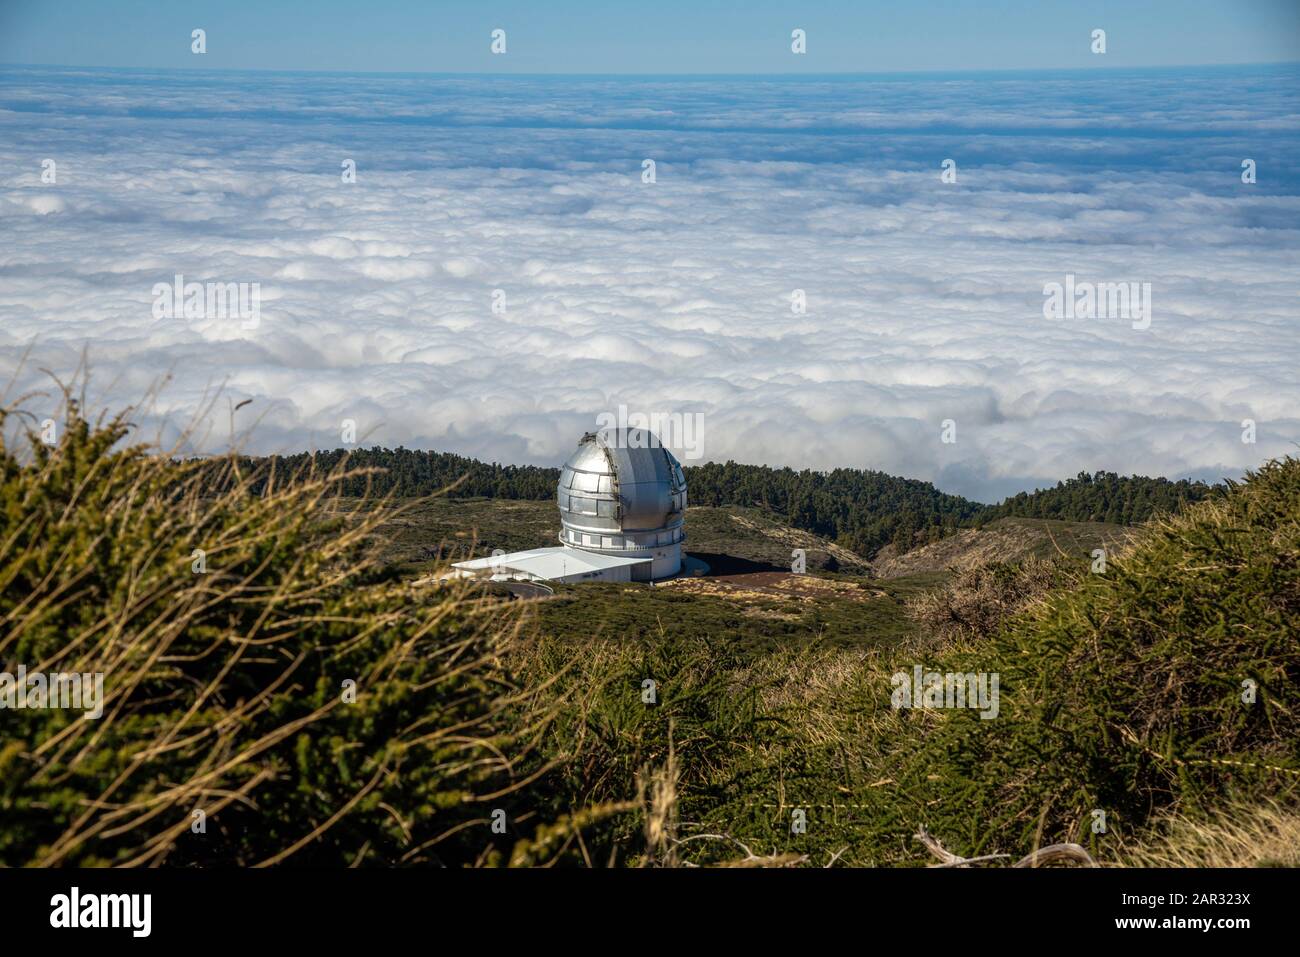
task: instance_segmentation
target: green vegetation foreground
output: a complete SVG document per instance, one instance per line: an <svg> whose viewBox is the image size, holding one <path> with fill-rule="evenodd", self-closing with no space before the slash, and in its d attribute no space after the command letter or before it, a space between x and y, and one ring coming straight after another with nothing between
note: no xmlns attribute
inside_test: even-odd
<svg viewBox="0 0 1300 957"><path fill-rule="evenodd" d="M1012 616L985 627L851 652L814 648L746 655L714 638L580 639L545 635L523 605L394 580L373 557L375 532L393 511L337 507L341 485L367 479L351 462L307 463L292 474L233 458L200 465L120 442L130 432L124 416L91 426L71 403L57 443L0 449L0 671L104 673L103 717L62 709L0 710L0 863L8 865L372 865L786 863L929 864L913 835L922 825L959 855L1022 854L1054 841L1081 841L1103 862L1223 862L1225 819L1259 821L1261 851L1232 858L1232 863L1296 863L1278 834L1295 834L1294 798L1300 779L1300 462L1274 462L1224 494L1150 526L1100 574L1068 567L1047 577L1051 587ZM1001 702L991 721L972 710L893 709L893 675L923 669L999 675ZM221 494L212 495L211 469L225 469Z"/></svg>

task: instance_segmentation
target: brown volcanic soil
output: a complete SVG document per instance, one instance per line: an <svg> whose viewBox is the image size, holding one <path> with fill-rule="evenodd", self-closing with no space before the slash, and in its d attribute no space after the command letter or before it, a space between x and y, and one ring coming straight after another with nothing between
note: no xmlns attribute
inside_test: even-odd
<svg viewBox="0 0 1300 957"><path fill-rule="evenodd" d="M671 588L694 594L710 595L731 600L779 599L783 600L814 601L835 598L857 601L863 601L886 596L884 592L858 582L838 580L778 571L761 571L747 573L715 575L699 578L679 578L655 587Z"/></svg>

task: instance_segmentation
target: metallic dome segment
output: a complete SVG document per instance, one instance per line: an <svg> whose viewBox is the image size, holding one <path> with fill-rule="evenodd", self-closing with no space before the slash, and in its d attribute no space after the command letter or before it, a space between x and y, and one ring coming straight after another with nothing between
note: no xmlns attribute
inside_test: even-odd
<svg viewBox="0 0 1300 957"><path fill-rule="evenodd" d="M562 468L557 497L563 526L559 541L569 546L602 553L653 558L651 577L658 578L678 573L681 566L681 543L685 537L686 484L682 467L651 431L625 428L584 434L578 448Z"/></svg>

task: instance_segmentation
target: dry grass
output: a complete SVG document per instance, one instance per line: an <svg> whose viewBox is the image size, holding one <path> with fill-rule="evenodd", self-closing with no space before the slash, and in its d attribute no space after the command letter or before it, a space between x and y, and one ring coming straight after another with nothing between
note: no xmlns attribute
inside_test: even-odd
<svg viewBox="0 0 1300 957"><path fill-rule="evenodd" d="M13 712L0 760L1 862L8 864L154 866L170 861L270 866L317 853L355 863L436 860L489 798L499 802L540 772L531 758L558 700L534 712L523 706L541 699L512 687L500 662L520 623L498 603L477 600L462 588L421 589L382 578L373 547L378 528L401 513L381 502L369 509L340 508L341 483L366 472L345 467L290 476L245 468L234 453L218 460L180 461L175 448L119 445L130 429L128 413L89 424L69 391L64 389L65 418L53 447L29 431L25 455L0 448L0 669L106 675L102 719L89 720L57 710ZM0 425L22 414L21 401L0 411ZM356 682L357 700L349 703L340 691L344 679ZM196 809L206 815L206 833L192 830Z"/></svg>
<svg viewBox="0 0 1300 957"><path fill-rule="evenodd" d="M994 563L962 569L945 587L924 593L909 601L907 609L909 615L935 643L976 640L991 636L1006 620L1030 608L1066 579L1062 564L1044 559L1029 558L1017 564Z"/></svg>
<svg viewBox="0 0 1300 957"><path fill-rule="evenodd" d="M1126 848L1120 853L1119 862L1129 867L1300 867L1300 809L1274 802L1263 802L1248 805L1238 804L1227 807L1208 820L1172 815L1165 818L1140 842Z"/></svg>

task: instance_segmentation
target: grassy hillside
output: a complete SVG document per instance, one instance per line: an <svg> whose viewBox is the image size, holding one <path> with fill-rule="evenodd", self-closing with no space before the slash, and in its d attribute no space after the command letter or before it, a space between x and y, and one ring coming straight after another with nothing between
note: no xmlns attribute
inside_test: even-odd
<svg viewBox="0 0 1300 957"><path fill-rule="evenodd" d="M927 571L884 580L845 570L832 543L809 540L811 576L779 570L800 535L765 510L702 509L696 542L753 564L665 586L571 586L552 601L514 602L454 586L412 586L404 571L429 567L432 528L448 541L533 546L555 516L549 501L506 515L498 502L359 504L339 487L360 478L351 468L284 476L226 459L221 494L213 496L212 469L122 444L126 419L89 426L73 405L56 444L0 449L0 668L105 674L104 716L92 721L69 709L6 710L0 753L0 864L393 865L749 863L919 865L930 861L912 835L924 825L955 853L1021 855L1044 843L1080 841L1105 863L1287 861L1278 847L1294 832L1300 765L1300 461L1273 462L1243 484L1133 535L1095 575L1077 552L1107 530L1073 528L1074 554L1045 562L1034 550L1065 530L1050 525L1020 559L1006 559L1029 525L1006 525L995 547L959 543L956 563L997 555L999 562L951 571L953 553L931 554ZM998 713L891 707L892 675L914 668L999 675ZM1240 854L1242 834L1258 836L1271 850ZM939 627L946 609L960 611L962 628Z"/></svg>
<svg viewBox="0 0 1300 957"><path fill-rule="evenodd" d="M375 541L382 561L413 577L430 573L449 562L488 555L495 549L513 551L558 545L557 536L560 529L558 510L553 498L542 501L484 498L444 498L394 499L390 505L401 512L380 525ZM363 511L370 506L357 499L343 499L337 505L342 509Z"/></svg>
<svg viewBox="0 0 1300 957"><path fill-rule="evenodd" d="M820 645L836 648L871 648L917 634L917 626L907 604L951 579L951 572L993 563L1062 555L1082 560L1097 544L1120 542L1124 530L1119 526L1007 518L895 557L890 548L870 567L853 552L785 523L771 510L691 506L687 515L688 552L710 564L710 578L656 586L585 585L557 587L557 597L535 612L543 633L577 642L608 635L622 640L711 636L751 653ZM496 548L510 551L554 544L559 515L552 503L499 499L427 499L403 502L401 515L379 527L377 537L380 558L408 577L428 576L448 560L489 553ZM790 576L792 550L804 549L807 575Z"/></svg>
<svg viewBox="0 0 1300 957"><path fill-rule="evenodd" d="M544 601L532 609L540 633L578 648L605 640L623 644L658 643L665 640L703 642L711 646L726 645L734 654L745 656L815 646L838 648L866 648L889 644L914 634L917 628L907 614L906 601L935 583L932 578L906 578L883 584L852 576L779 576L776 582L761 574L740 580L686 579L654 587L608 584L559 586L556 598Z"/></svg>
<svg viewBox="0 0 1300 957"><path fill-rule="evenodd" d="M930 483L863 469L837 469L826 472L748 465L730 462L685 466L690 499L696 506L735 508L776 517L781 523L833 543L865 560L887 547L897 555L965 529L1010 516L1073 522L1102 522L1130 525L1172 512L1222 490L1199 483L1105 473L1082 474L1053 488L1018 494L993 507L942 492ZM305 469L325 474L347 463L352 474L338 483L338 494L349 497L444 498L550 502L558 479L558 469L484 463L458 455L397 447L323 451L262 459L239 459L240 469L256 476L252 489L260 492L263 476L293 474ZM215 491L225 490L223 467L218 461L207 478Z"/></svg>
<svg viewBox="0 0 1300 957"><path fill-rule="evenodd" d="M1068 840L1088 845L1103 862L1159 858L1143 841L1159 842L1169 813L1186 822L1181 831L1220 828L1225 808L1277 802L1294 816L1300 755L1300 462L1269 465L1222 499L1194 506L1185 516L1151 526L1110 560L1105 574L1065 568L1067 579L992 632L940 645L903 641L850 653L782 653L739 660L727 642L675 640L588 649L575 681L615 674L586 721L588 730L617 727L606 761L625 751L662 759L670 727L677 736L680 817L751 846L824 864L833 855L856 864L920 864L927 859L912 835L923 824L956 853L1021 855L1042 844ZM998 673L1001 681L1000 711L992 721L967 710L895 710L890 706L891 675L919 666L938 671ZM662 690L657 711L628 704L646 675ZM721 689L709 708L689 692L707 679ZM735 847L725 842L698 852L696 862L724 859ZM806 834L790 831L796 810L808 816Z"/></svg>
<svg viewBox="0 0 1300 957"><path fill-rule="evenodd" d="M402 514L383 524L376 540L383 561L413 575L430 572L446 561L490 554L495 548L510 551L558 545L559 517L555 502L481 498L428 498L392 501ZM790 570L793 548L804 548L807 570L867 573L867 563L855 553L784 523L779 515L757 508L714 508L690 506L687 520L688 552L699 555L718 571L761 571ZM346 510L360 508L357 500L341 499L337 507Z"/></svg>
<svg viewBox="0 0 1300 957"><path fill-rule="evenodd" d="M1125 526L1096 522L1072 522L1044 519L1002 518L976 529L961 530L940 541L901 553L889 546L879 552L871 564L872 573L885 579L928 572L965 570L997 562L1007 563L1064 556L1077 557L1090 556L1095 548L1104 548L1111 552L1127 539Z"/></svg>

